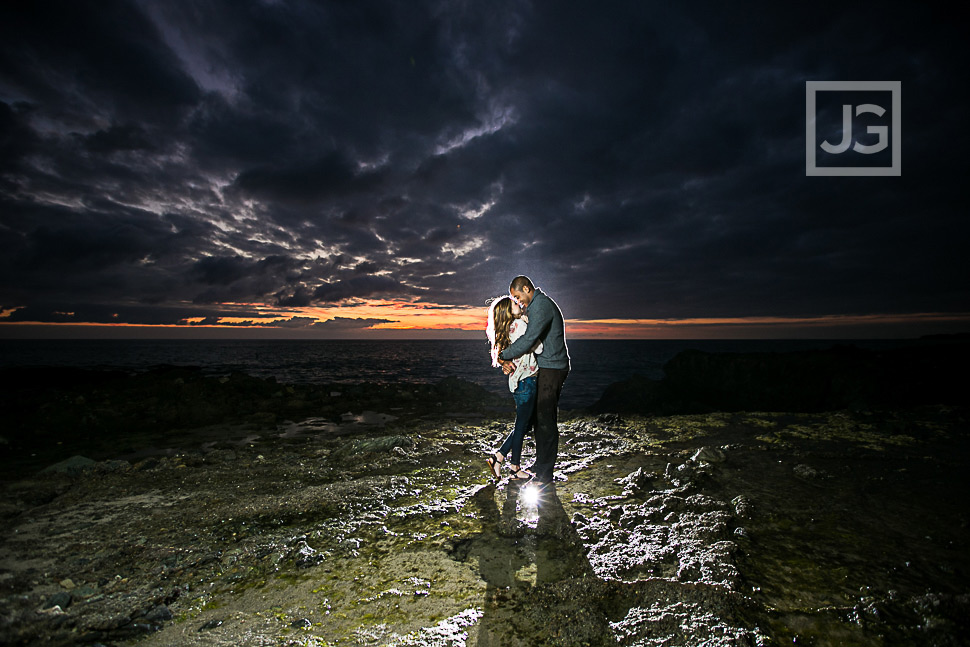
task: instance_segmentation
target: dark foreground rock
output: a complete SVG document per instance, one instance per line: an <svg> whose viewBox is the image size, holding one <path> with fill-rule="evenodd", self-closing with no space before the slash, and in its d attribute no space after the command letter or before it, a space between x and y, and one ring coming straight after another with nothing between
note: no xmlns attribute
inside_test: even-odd
<svg viewBox="0 0 970 647"><path fill-rule="evenodd" d="M53 368L8 369L0 371L0 418L5 422L0 457L0 481L28 473L77 454L96 459L136 453L146 448L176 442L179 435L197 437L199 428L233 426L255 430L313 417L339 424L348 413L357 416L369 411L414 417L452 412L485 414L509 410L512 401L464 380L450 377L436 384L318 384L288 385L239 373L212 377L196 367L161 366L143 373ZM82 469L81 465L63 468Z"/></svg>
<svg viewBox="0 0 970 647"><path fill-rule="evenodd" d="M970 437L965 409L944 406L819 413L716 413L671 416L581 415L562 419L558 480L542 491L505 479L493 482L483 459L511 428L512 412L469 418L432 398L411 410L404 395L370 411L346 405L374 400L343 400L352 389L341 387L330 414L289 420L230 422L165 432L169 444L95 455L0 483L0 645L444 646L627 645L718 647L803 644L827 646L962 645L970 633L970 560L965 549L970 520L961 496L970 484ZM440 391L453 399L465 386L452 383ZM527 442L524 463L532 462L532 442Z"/></svg>
<svg viewBox="0 0 970 647"><path fill-rule="evenodd" d="M714 411L783 411L812 412L937 404L968 405L970 400L964 375L970 362L970 344L955 342L923 345L882 351L872 351L846 346L823 350L780 353L713 353L691 350L680 352L664 366L665 378L658 381L638 376L610 386L599 401L589 408L594 412L650 413L662 415Z"/></svg>

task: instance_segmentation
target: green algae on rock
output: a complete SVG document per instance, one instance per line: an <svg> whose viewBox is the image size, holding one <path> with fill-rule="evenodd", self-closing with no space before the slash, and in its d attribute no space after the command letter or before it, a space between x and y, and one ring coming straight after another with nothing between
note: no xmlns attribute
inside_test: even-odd
<svg viewBox="0 0 970 647"><path fill-rule="evenodd" d="M39 474L6 483L0 578L0 640L10 644L251 645L761 645L799 642L826 645L960 644L969 610L964 542L968 519L953 493L965 491L968 456L965 412L955 408L931 407L894 412L780 413L725 413L662 417L572 415L562 419L559 481L543 492L506 480L492 483L483 459L511 426L511 415L470 420L416 411L381 427L329 419L295 429L293 424L208 427L192 444L192 433L180 433L177 448L118 469L101 469L110 455L80 474ZM56 596L71 603L57 612L37 611ZM327 404L337 411L368 409Z"/></svg>

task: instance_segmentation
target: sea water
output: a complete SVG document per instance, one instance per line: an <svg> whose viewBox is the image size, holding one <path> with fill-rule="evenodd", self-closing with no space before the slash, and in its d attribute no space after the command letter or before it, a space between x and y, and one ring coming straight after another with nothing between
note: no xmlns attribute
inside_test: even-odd
<svg viewBox="0 0 970 647"><path fill-rule="evenodd" d="M435 383L451 375L472 382L496 393L507 393L507 382L500 370L490 367L487 343L483 340L154 340L0 340L0 368L31 366L54 366L141 371L160 365L198 366L207 374L220 375L237 371L263 378L274 377L282 383L383 383L394 382ZM572 365L561 396L561 409L578 409L595 403L610 384L638 375L653 379L662 379L664 364L684 349L696 349L711 352L779 352L830 348L839 344L870 348L894 348L916 340L593 340L575 339L567 341Z"/></svg>

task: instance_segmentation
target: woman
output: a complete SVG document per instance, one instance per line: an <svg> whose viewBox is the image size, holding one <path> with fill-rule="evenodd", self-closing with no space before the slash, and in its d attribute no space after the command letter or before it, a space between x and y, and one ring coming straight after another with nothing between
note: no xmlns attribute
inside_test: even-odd
<svg viewBox="0 0 970 647"><path fill-rule="evenodd" d="M513 360L514 368L507 380L516 405L516 418L514 428L500 448L485 460L495 478L501 478L501 466L509 456L509 465L516 480L530 480L534 475L520 466L522 446L525 432L533 426L536 400L536 376L538 369L534 353L541 353L542 346L540 342L532 351ZM486 332L489 341L493 367L500 367L498 355L527 330L528 320L517 303L510 296L506 295L492 301L488 310L488 320Z"/></svg>

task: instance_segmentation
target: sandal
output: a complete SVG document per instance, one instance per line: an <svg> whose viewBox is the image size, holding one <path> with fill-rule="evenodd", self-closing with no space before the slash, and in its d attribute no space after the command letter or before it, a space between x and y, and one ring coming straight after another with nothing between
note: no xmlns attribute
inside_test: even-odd
<svg viewBox="0 0 970 647"><path fill-rule="evenodd" d="M495 456L489 456L486 460L490 470L496 479L501 479L501 465L505 460L500 460Z"/></svg>
<svg viewBox="0 0 970 647"><path fill-rule="evenodd" d="M512 479L520 481L527 481L533 479L536 475L523 468L521 468L513 473Z"/></svg>

